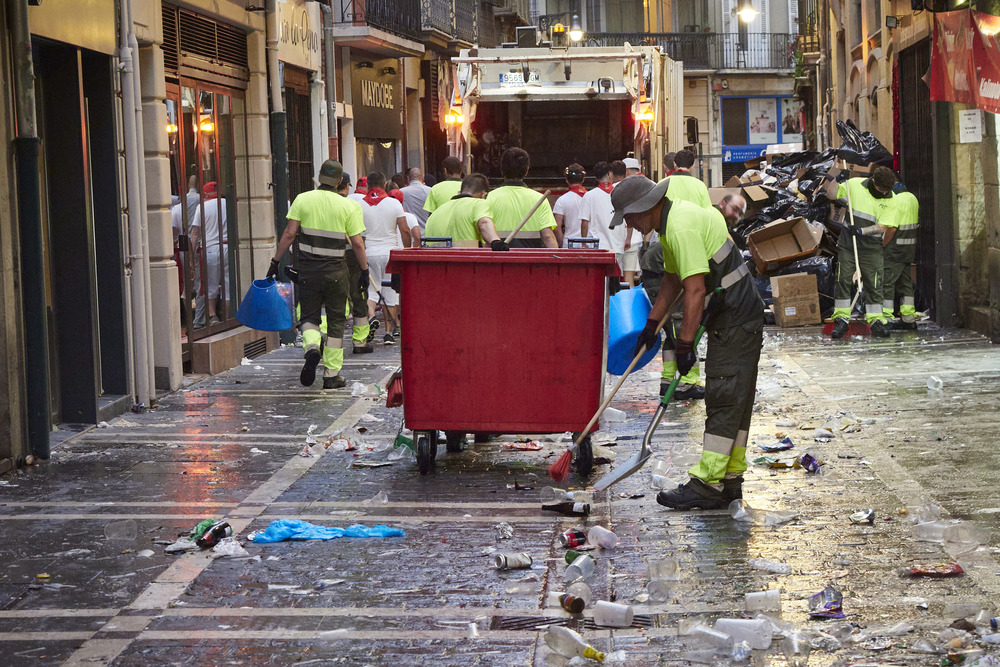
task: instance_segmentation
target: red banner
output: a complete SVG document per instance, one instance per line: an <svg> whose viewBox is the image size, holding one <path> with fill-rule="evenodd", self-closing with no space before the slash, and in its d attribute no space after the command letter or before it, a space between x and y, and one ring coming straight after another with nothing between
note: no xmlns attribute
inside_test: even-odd
<svg viewBox="0 0 1000 667"><path fill-rule="evenodd" d="M949 11L934 14L934 32L930 84L930 98L934 101L947 101L974 105L986 111L1000 114L1000 47L997 36L1000 31L1000 17L969 10Z"/></svg>

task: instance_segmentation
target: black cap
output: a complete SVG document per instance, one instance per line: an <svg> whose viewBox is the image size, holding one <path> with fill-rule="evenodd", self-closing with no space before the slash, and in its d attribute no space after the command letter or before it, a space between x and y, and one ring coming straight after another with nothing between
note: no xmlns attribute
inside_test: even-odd
<svg viewBox="0 0 1000 667"><path fill-rule="evenodd" d="M319 171L318 179L320 184L333 187L337 187L340 183L343 172L342 164L335 160L327 159L322 165Z"/></svg>

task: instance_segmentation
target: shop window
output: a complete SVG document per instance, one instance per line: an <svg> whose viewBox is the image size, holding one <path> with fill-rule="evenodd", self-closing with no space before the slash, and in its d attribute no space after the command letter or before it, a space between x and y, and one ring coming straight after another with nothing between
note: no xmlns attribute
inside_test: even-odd
<svg viewBox="0 0 1000 667"><path fill-rule="evenodd" d="M722 98L723 145L744 145L748 143L747 110L747 98Z"/></svg>

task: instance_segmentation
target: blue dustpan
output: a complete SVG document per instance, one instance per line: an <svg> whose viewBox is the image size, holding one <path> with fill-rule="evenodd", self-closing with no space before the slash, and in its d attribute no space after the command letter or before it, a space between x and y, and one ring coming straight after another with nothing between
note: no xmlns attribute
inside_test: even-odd
<svg viewBox="0 0 1000 667"><path fill-rule="evenodd" d="M293 328L292 313L288 303L281 293L282 284L269 279L253 280L236 313L236 319L242 324L250 328L263 331L283 331Z"/></svg>
<svg viewBox="0 0 1000 667"><path fill-rule="evenodd" d="M652 305L644 289L639 286L631 289L623 290L612 296L609 301L609 335L607 365L607 372L616 375L623 375L634 357L634 350L637 337L644 327L651 311ZM660 337L658 333L656 342L652 349L645 352L633 370L640 369L649 363L657 354L660 348Z"/></svg>

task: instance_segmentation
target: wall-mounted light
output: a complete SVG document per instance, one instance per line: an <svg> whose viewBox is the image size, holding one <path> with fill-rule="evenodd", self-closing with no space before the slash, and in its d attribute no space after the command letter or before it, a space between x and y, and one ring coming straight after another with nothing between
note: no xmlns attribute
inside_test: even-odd
<svg viewBox="0 0 1000 667"><path fill-rule="evenodd" d="M396 69L391 66L387 66L383 68L382 67L381 74L386 75L395 75L396 73Z"/></svg>
<svg viewBox="0 0 1000 667"><path fill-rule="evenodd" d="M582 40L583 36L583 32L579 17L577 14L572 15L571 26L569 33L570 40L574 42L578 42Z"/></svg>
<svg viewBox="0 0 1000 667"><path fill-rule="evenodd" d="M360 61L356 64L356 68L361 69L368 69L373 68L373 64L369 61Z"/></svg>
<svg viewBox="0 0 1000 667"><path fill-rule="evenodd" d="M891 15L886 15L885 20L885 26L890 29L894 29L894 28L898 27L898 17Z"/></svg>
<svg viewBox="0 0 1000 667"><path fill-rule="evenodd" d="M740 0L740 3L738 7L737 13L741 21L748 23L752 22L758 14L758 11L754 8L751 0Z"/></svg>
<svg viewBox="0 0 1000 667"><path fill-rule="evenodd" d="M464 119L462 114L460 110L456 109L451 109L445 117L445 123L449 125L461 125Z"/></svg>

